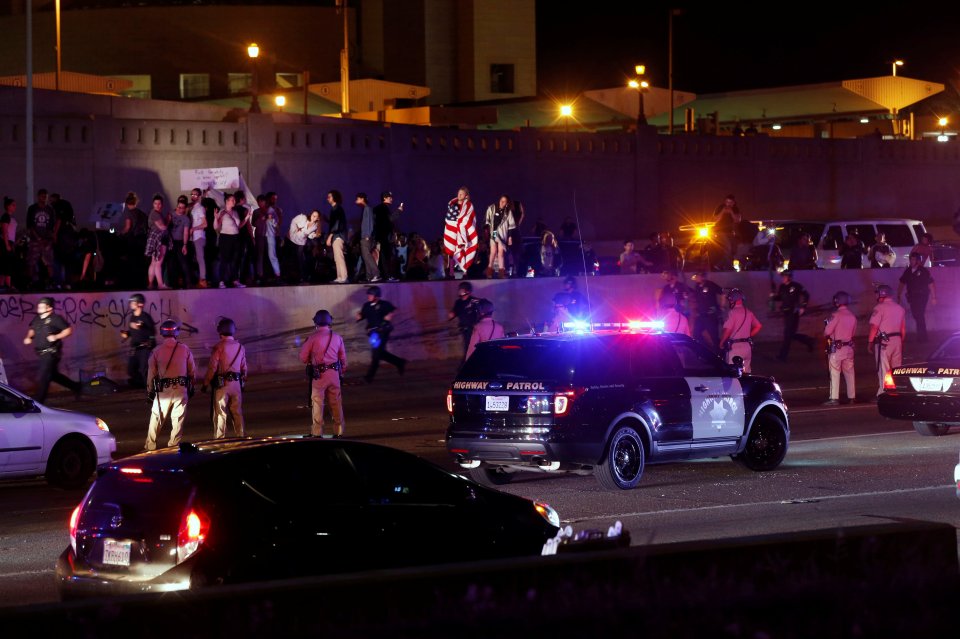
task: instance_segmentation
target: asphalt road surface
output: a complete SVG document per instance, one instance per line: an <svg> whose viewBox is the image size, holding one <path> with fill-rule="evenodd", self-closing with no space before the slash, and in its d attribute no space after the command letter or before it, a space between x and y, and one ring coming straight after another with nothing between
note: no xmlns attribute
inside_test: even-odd
<svg viewBox="0 0 960 639"><path fill-rule="evenodd" d="M575 530L591 528L605 529L619 519L631 533L633 544L662 543L829 529L847 526L916 519L944 522L960 527L960 503L951 479L960 448L960 429L944 437L921 437L907 423L881 419L874 404L867 403L828 408L819 405L827 396L822 355L795 352L789 364L780 364L760 349L753 370L777 376L790 408L792 443L785 462L774 472L754 474L726 458L648 466L638 489L629 492L604 492L593 477L524 473L503 490L550 503ZM442 441L446 424L445 393L456 366L452 362L414 362L403 378L390 366L382 367L373 385L362 383L358 368L349 371L344 389L348 436L404 449L453 470ZM53 489L40 479L0 482L0 607L56 601L53 571L55 559L68 544L67 519L84 492ZM251 380L244 399L248 435L307 433L309 428L305 380L297 374ZM142 449L149 408L142 391L125 391L114 395L73 400L69 395L51 396L50 405L94 413L107 421L118 440L118 457L132 454ZM185 440L211 437L208 396L197 393L188 411ZM858 363L858 397L868 398L876 389L865 353Z"/></svg>

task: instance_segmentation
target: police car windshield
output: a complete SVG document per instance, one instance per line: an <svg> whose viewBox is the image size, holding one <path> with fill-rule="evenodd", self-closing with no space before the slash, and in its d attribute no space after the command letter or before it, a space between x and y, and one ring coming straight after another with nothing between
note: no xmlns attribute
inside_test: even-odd
<svg viewBox="0 0 960 639"><path fill-rule="evenodd" d="M568 383L572 375L574 359L569 345L550 341L517 340L481 343L460 371L459 379L515 379L552 380Z"/></svg>

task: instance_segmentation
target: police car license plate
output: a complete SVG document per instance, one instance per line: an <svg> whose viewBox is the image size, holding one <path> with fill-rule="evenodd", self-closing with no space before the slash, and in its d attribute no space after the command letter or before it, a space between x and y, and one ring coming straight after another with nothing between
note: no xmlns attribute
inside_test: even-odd
<svg viewBox="0 0 960 639"><path fill-rule="evenodd" d="M486 398L486 411L491 412L505 412L509 410L509 396L492 396L488 395Z"/></svg>
<svg viewBox="0 0 960 639"><path fill-rule="evenodd" d="M131 542L122 542L105 538L103 548L103 558L102 563L107 565L130 566Z"/></svg>
<svg viewBox="0 0 960 639"><path fill-rule="evenodd" d="M916 391L921 392L947 392L952 385L953 378L911 378L910 381Z"/></svg>

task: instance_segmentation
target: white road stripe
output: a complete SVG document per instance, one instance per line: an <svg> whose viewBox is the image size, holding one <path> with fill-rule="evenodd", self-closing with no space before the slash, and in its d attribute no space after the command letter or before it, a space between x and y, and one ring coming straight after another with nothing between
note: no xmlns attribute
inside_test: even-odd
<svg viewBox="0 0 960 639"><path fill-rule="evenodd" d="M864 408L876 408L876 404L866 403L852 405L824 406L815 408L801 409L793 409L788 411L789 415L797 414L827 412L835 412L845 410L854 410Z"/></svg>
<svg viewBox="0 0 960 639"><path fill-rule="evenodd" d="M51 569L47 569L43 570L22 571L7 573L0 573L0 579L12 578L39 575L53 575L55 571Z"/></svg>
<svg viewBox="0 0 960 639"><path fill-rule="evenodd" d="M762 502L754 502L742 504L732 504L686 508L602 515L567 520L563 523L576 523L590 521L629 518L638 518L650 516L660 516L666 514L691 513L734 509L761 506L784 505L797 505L835 500L923 492L957 488L952 484L938 486L909 489L899 489L887 491L875 491L860 493L840 495L827 495L816 497L796 498ZM795 500L800 503L790 503Z"/></svg>

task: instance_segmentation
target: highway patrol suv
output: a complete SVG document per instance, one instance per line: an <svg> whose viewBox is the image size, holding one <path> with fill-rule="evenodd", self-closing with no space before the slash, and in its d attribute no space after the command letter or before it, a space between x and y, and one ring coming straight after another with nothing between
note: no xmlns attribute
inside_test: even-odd
<svg viewBox="0 0 960 639"><path fill-rule="evenodd" d="M645 464L729 455L753 471L769 471L779 466L789 445L788 413L779 387L772 378L742 374L742 367L728 365L703 345L683 335L658 332L640 323L586 326L585 330L504 338L482 343L461 369L446 397L450 420L446 438L448 450L474 481L490 486L506 484L519 471L592 473L607 489L632 489L639 483Z"/></svg>

